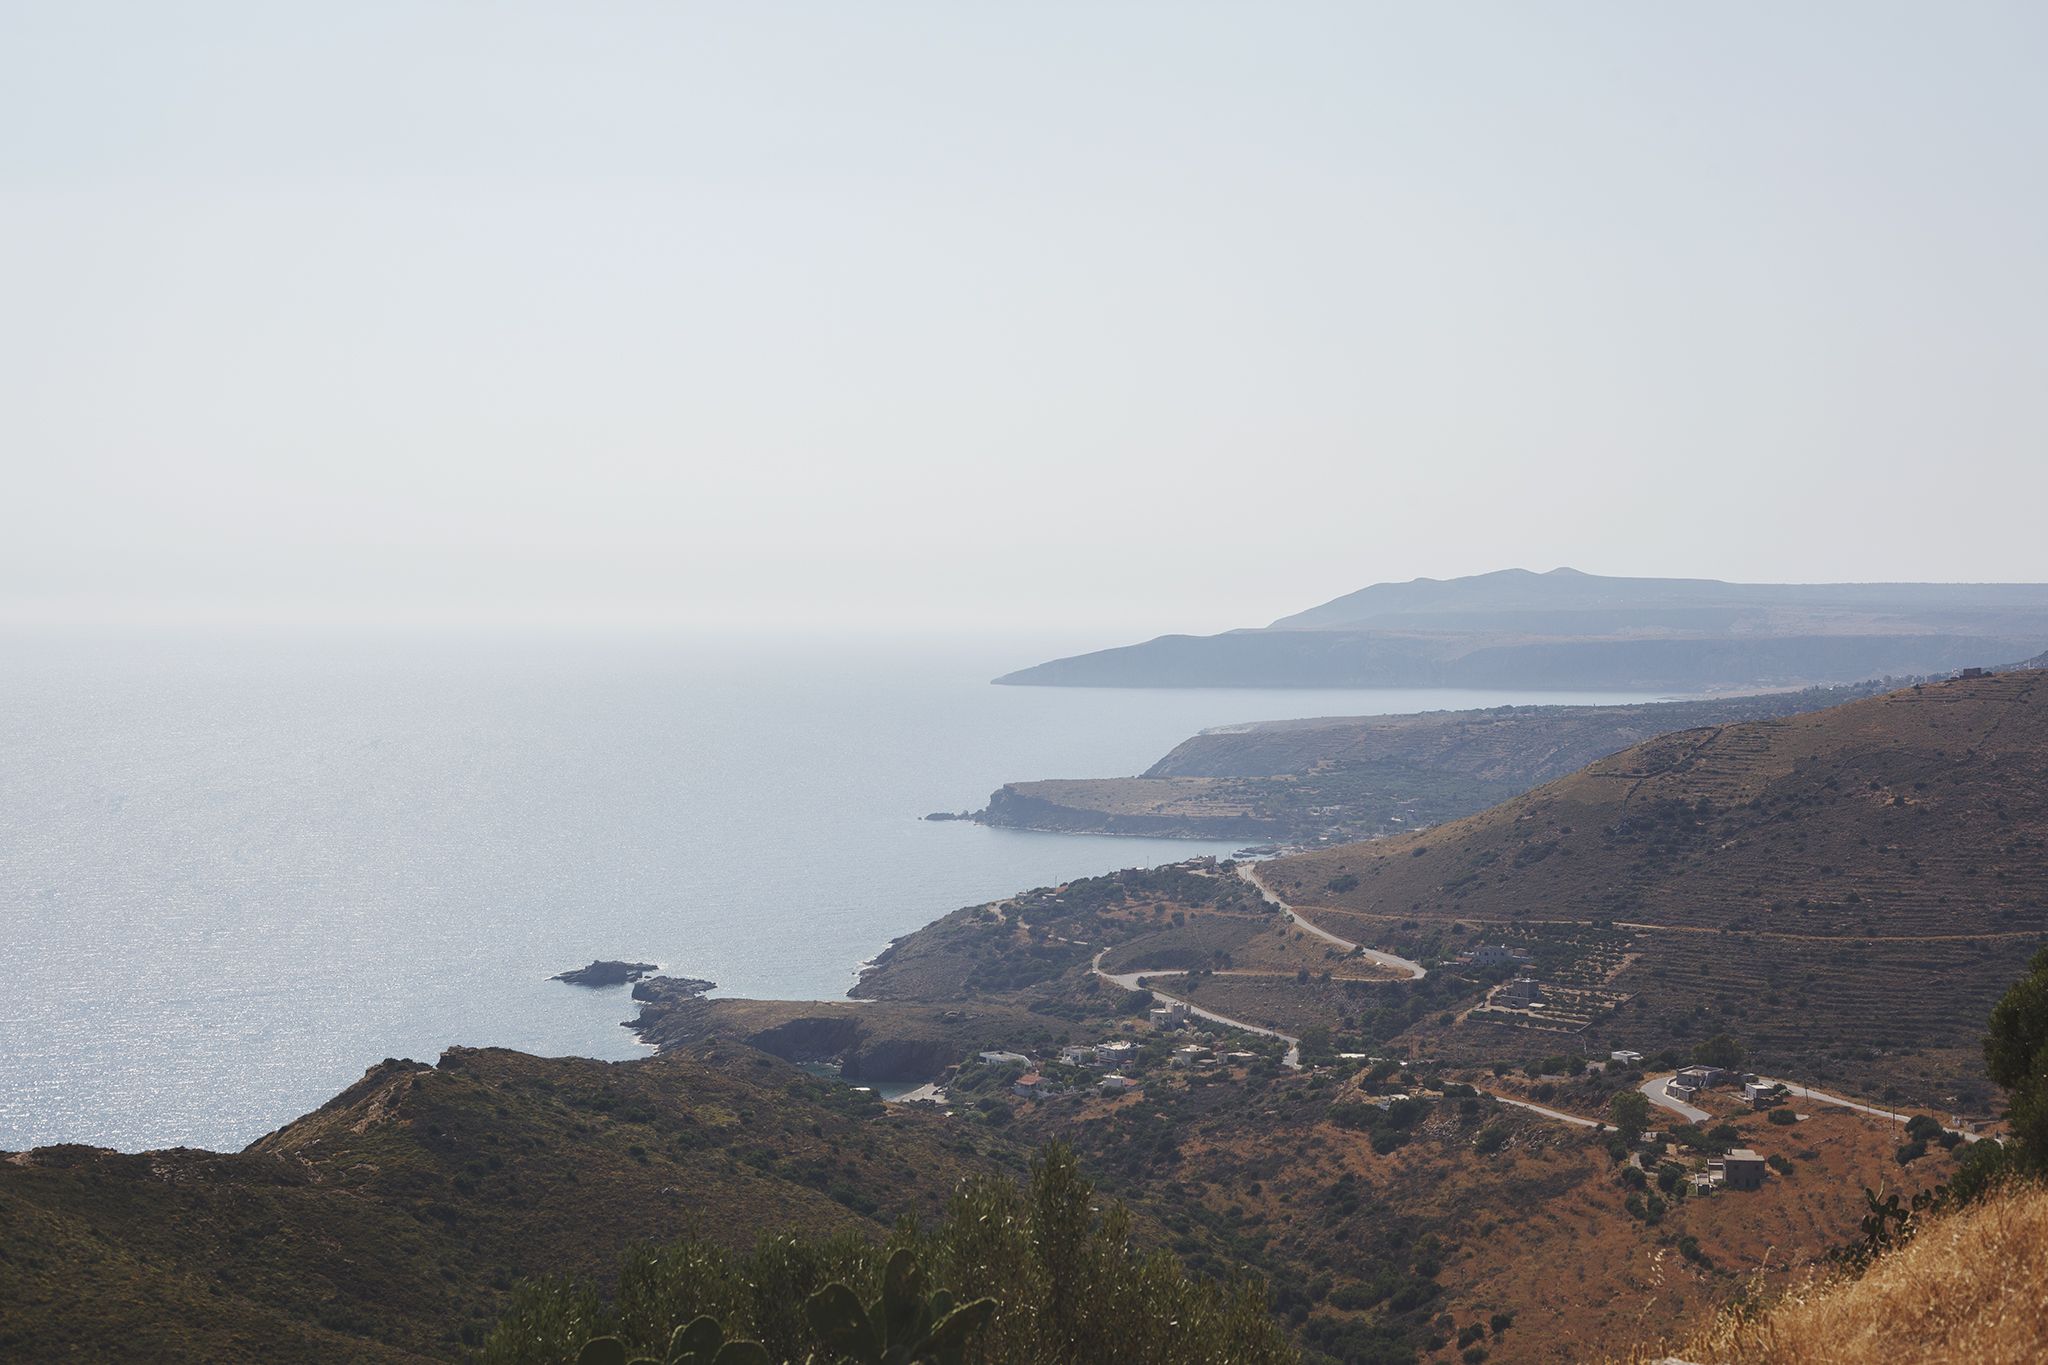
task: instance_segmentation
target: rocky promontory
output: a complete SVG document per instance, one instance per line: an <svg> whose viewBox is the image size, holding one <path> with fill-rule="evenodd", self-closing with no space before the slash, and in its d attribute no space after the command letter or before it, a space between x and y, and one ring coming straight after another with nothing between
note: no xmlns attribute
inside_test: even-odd
<svg viewBox="0 0 2048 1365"><path fill-rule="evenodd" d="M658 970L658 964L607 960L596 960L585 967L560 973L550 979L586 987L597 988L621 985L640 981Z"/></svg>

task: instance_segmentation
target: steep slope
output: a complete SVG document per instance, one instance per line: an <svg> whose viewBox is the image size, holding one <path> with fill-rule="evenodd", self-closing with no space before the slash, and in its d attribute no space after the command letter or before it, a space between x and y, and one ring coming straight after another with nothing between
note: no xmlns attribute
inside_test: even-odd
<svg viewBox="0 0 2048 1365"><path fill-rule="evenodd" d="M1771 1062L1932 1090L1964 1107L1985 1097L1973 1051L1989 1003L2048 932L2048 673L2026 671L1916 687L1812 714L1675 733L1635 747L1485 812L1425 833L1280 860L1266 871L1268 882L1320 924L1355 941L1440 950L1463 934L1577 945L1552 953L1600 960L1602 988L1632 999L1590 1034L1671 1043L1723 1028L1748 1038ZM1470 1029L1445 1030L1446 1046Z"/></svg>
<svg viewBox="0 0 2048 1365"><path fill-rule="evenodd" d="M478 1339L516 1278L542 1273L605 1274L626 1243L695 1229L740 1248L772 1228L881 1230L901 1210L934 1213L961 1174L1019 1160L999 1136L984 1133L965 1143L934 1117L883 1107L853 1089L812 1079L754 1050L725 1043L625 1065L456 1048L434 1066L387 1060L325 1106L234 1155L181 1149L132 1155L79 1147L44 1148L0 1161L0 1357L238 1361L447 1360Z"/></svg>
<svg viewBox="0 0 2048 1365"><path fill-rule="evenodd" d="M1933 1221L1911 1241L1877 1261L1860 1278L1817 1282L1758 1312L1728 1313L1677 1349L1688 1361L1746 1363L1750 1365L1915 1365L1968 1360L1973 1365L2029 1365L2048 1357L2048 1188L2024 1185Z"/></svg>
<svg viewBox="0 0 2048 1365"><path fill-rule="evenodd" d="M1501 686L1691 691L1790 686L1938 673L2033 655L2048 636L2048 584L1731 584L1714 581L1597 577L1562 568L1543 575L1515 569L1461 579L1376 585L1258 629L1205 637L1176 635L1040 664L996 679L1007 684L1109 686Z"/></svg>

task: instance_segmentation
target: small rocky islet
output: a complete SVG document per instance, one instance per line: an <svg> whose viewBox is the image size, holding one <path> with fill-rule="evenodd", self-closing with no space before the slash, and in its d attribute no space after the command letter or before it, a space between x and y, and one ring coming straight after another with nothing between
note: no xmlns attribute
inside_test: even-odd
<svg viewBox="0 0 2048 1365"><path fill-rule="evenodd" d="M635 983L659 970L658 964L609 960L594 960L588 966L559 973L550 979L584 987L599 988Z"/></svg>

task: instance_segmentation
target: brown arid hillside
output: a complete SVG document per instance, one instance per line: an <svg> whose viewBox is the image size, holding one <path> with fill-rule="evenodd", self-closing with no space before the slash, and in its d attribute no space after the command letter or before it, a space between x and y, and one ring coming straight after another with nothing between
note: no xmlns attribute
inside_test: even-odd
<svg viewBox="0 0 2048 1365"><path fill-rule="evenodd" d="M1754 1115L1737 1120L1742 1140L1783 1155L1786 1165L1758 1190L1672 1200L1654 1218L1629 1210L1631 1192L1600 1134L1478 1100L1436 1102L1392 1151L1380 1152L1369 1134L1341 1120L1362 1101L1352 1084L1307 1077L1252 1084L1217 1078L1109 1103L1020 1105L1015 1127L1068 1138L1111 1190L1163 1189L1176 1196L1165 1216L1193 1252L1204 1230L1268 1271L1277 1309L1309 1345L1335 1359L1376 1359L1370 1348L1394 1324L1417 1323L1405 1339L1423 1359L1454 1360L1474 1343L1494 1362L1577 1362L1646 1338L1672 1334L1758 1286L1781 1287L1813 1274L1825 1250L1854 1237L1865 1185L1913 1192L1948 1174L1946 1160L1925 1159L1903 1169L1893 1160L1897 1126L1841 1109L1817 1111L1788 1134Z"/></svg>
<svg viewBox="0 0 2048 1365"><path fill-rule="evenodd" d="M1991 1102L1976 1051L1987 1009L2048 934L2048 672L2029 670L1913 687L1808 715L1684 731L1637 746L1477 815L1426 832L1282 859L1262 869L1268 884L1315 923L1346 938L1431 961L1483 940L1527 949L1537 978L1601 991L1590 1020L1481 1012L1426 1023L1406 1040L1453 1056L1526 1051L1547 1026L1555 1049L1598 1055L1612 1045L1649 1053L1725 1031L1749 1046L1757 1067L1979 1113Z"/></svg>
<svg viewBox="0 0 2048 1365"><path fill-rule="evenodd" d="M406 1361L456 1359L494 1320L515 1280L536 1274L609 1274L625 1244L697 1232L739 1249L771 1230L881 1232L901 1212L933 1215L965 1173L1021 1166L1021 1151L993 1131L956 1132L932 1114L882 1105L864 1093L809 1077L755 1049L712 1044L624 1065L454 1048L435 1066L387 1060L326 1105L236 1154L180 1149L131 1155L72 1145L0 1157L0 1360Z"/></svg>
<svg viewBox="0 0 2048 1365"><path fill-rule="evenodd" d="M1859 1278L1815 1278L1761 1310L1723 1312L1706 1328L1680 1337L1678 1345L1635 1355L1634 1362L1679 1359L1699 1365L1875 1365L2032 1365L2048 1357L2048 1186L2016 1186L1975 1205L1931 1220L1909 1243L1880 1258Z"/></svg>
<svg viewBox="0 0 2048 1365"><path fill-rule="evenodd" d="M1679 1328L1760 1284L1792 1282L1855 1232L1865 1186L1912 1192L1950 1177L1962 1147L1933 1146L1902 1164L1900 1122L1825 1103L1787 1106L1777 1122L1726 1089L1699 1097L1724 1145L1747 1146L1776 1162L1762 1188L1689 1198L1658 1181L1703 1170L1706 1155L1689 1147L1617 1155L1599 1127L1615 1097L1650 1079L1642 1069L1537 1065L1532 1059L1571 1050L1570 1039L1483 1030L1513 1068L1419 1061L1390 1074L1357 1056L1316 1055L1299 1072L1280 1065L1275 1042L1217 1028L1194 1067L1176 1066L1168 1054L1188 1040L1122 1008L1133 999L1094 973L1143 973L1152 987L1228 1016L1303 1034L1324 1026L1338 1048L1414 1058L1437 1056L1414 1044L1482 999L1485 979L1444 967L1419 980L1388 972L1289 925L1235 868L1197 862L1043 889L957 913L901 941L881 957L860 990L879 1004L833 1007L837 1016L871 1010L963 1020L1034 1058L1056 1093L1019 1099L1009 1084L1022 1071L967 1062L947 1079L943 1103L959 1122L1072 1143L1101 1188L1156 1213L1176 1254L1219 1275L1240 1264L1266 1277L1278 1311L1316 1360L1457 1359L1476 1345L1497 1361L1572 1361ZM781 1049L831 1040L786 1028L784 1017L827 1018L824 1008L714 1001L678 1024ZM1135 1092L1102 1096L1092 1073L1056 1063L1054 1042L1123 1037L1134 1043ZM1399 1092L1419 1097L1407 1120L1359 1120ZM1544 1106L1578 1124L1499 1104L1492 1096ZM877 1044L873 1034L854 1041L864 1058Z"/></svg>

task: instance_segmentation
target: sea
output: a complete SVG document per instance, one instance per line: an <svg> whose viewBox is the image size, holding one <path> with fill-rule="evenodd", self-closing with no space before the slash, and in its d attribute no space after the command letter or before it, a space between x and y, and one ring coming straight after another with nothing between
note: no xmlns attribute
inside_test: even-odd
<svg viewBox="0 0 2048 1365"><path fill-rule="evenodd" d="M623 1023L634 1011L625 989L585 990L549 978L600 957L639 960L718 983L719 993L778 998L838 998L888 942L957 907L1084 875L1234 850L1229 843L1038 834L922 820L928 812L972 810L1010 779L1135 774L1201 728L1263 719L1643 698L1624 694L1446 691L1052 689L990 686L993 675L1068 651L1075 641L629 633L15 632L0 634L0 1150L71 1141L134 1151L180 1145L235 1150L323 1102L387 1056L431 1060L452 1044L621 1060L645 1054Z"/></svg>

